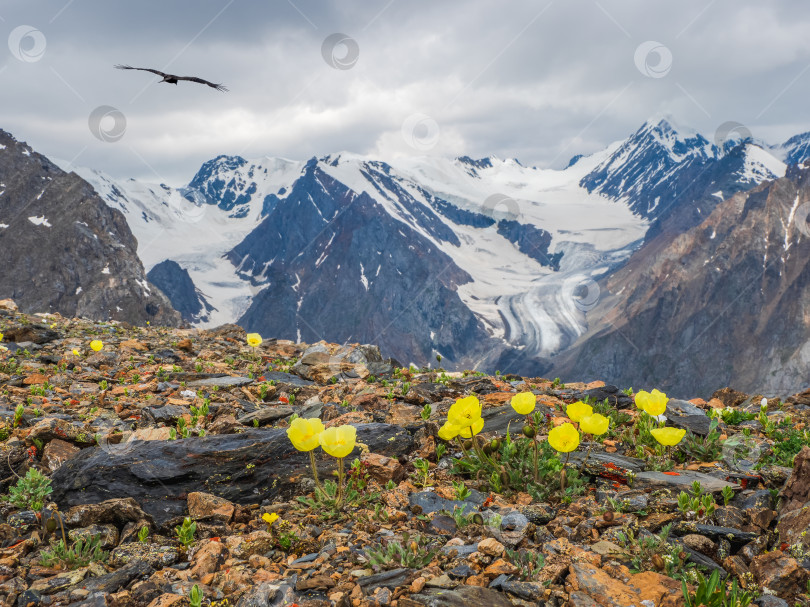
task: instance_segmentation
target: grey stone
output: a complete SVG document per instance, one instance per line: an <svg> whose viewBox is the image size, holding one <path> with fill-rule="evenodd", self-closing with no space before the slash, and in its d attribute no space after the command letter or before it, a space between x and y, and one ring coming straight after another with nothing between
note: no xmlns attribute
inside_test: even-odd
<svg viewBox="0 0 810 607"><path fill-rule="evenodd" d="M517 510L513 510L502 516L500 527L492 530L492 535L499 541L505 545L510 546L515 546L524 538L528 530L529 519Z"/></svg>
<svg viewBox="0 0 810 607"><path fill-rule="evenodd" d="M695 480L700 482L704 492L711 493L717 493L727 486L736 491L741 489L740 485L722 480L706 474L692 471L680 471L674 474L657 471L644 471L636 474L633 487L638 489L655 488L671 489L677 491L689 489Z"/></svg>
<svg viewBox="0 0 810 607"><path fill-rule="evenodd" d="M415 570L407 568L399 568L366 576L359 578L357 583L363 588L366 595L379 587L384 587L392 589L401 586L406 585L416 577Z"/></svg>
<svg viewBox="0 0 810 607"><path fill-rule="evenodd" d="M406 598L400 598L400 607L409 607L416 605L424 607L513 607L512 603L503 593L487 588L462 585L452 590L440 589L427 589L420 594L412 595Z"/></svg>
<svg viewBox="0 0 810 607"><path fill-rule="evenodd" d="M187 387L202 387L206 386L229 387L242 387L254 383L254 380L247 377L223 376L196 380L187 383Z"/></svg>
<svg viewBox="0 0 810 607"><path fill-rule="evenodd" d="M476 490L471 490L470 496L463 500L450 500L439 496L435 493L431 491L426 491L415 493L409 495L409 502L410 506L419 506L422 510L421 514L428 514L443 510L453 514L455 508L460 508L464 514L470 514L478 511L478 507L485 501L486 496Z"/></svg>
<svg viewBox="0 0 810 607"><path fill-rule="evenodd" d="M293 407L281 405L282 406L269 406L261 407L252 412L237 418L238 422L243 425L254 426L254 420L258 420L258 426L263 426L273 422L290 416L294 411Z"/></svg>

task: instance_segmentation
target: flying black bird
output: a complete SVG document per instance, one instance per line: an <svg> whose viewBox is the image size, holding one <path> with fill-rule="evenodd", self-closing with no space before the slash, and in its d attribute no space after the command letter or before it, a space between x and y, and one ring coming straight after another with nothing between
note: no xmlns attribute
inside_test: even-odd
<svg viewBox="0 0 810 607"><path fill-rule="evenodd" d="M200 78L187 76L180 76L164 73L155 69L143 68L138 68L127 65L114 65L116 69L136 70L147 71L163 77L161 81L177 85L179 80L183 80L205 84L220 91L226 92L229 90L223 85L213 83Z"/></svg>

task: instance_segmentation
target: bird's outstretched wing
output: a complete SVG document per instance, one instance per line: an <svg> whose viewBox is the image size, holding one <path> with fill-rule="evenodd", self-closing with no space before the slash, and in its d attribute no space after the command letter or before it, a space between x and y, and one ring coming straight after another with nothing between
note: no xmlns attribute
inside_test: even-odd
<svg viewBox="0 0 810 607"><path fill-rule="evenodd" d="M220 91L224 92L228 91L227 87L221 84L216 84L197 77L176 76L177 80L183 80L195 82L208 85L208 86Z"/></svg>
<svg viewBox="0 0 810 607"><path fill-rule="evenodd" d="M146 68L142 68L134 67L127 65L118 64L118 65L113 66L117 69L136 70L147 71L159 75L167 78L168 74L162 72L154 69Z"/></svg>

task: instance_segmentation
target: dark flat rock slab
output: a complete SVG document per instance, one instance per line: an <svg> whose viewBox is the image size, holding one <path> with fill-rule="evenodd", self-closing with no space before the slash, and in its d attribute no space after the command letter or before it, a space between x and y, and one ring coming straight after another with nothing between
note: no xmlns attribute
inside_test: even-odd
<svg viewBox="0 0 810 607"><path fill-rule="evenodd" d="M127 450L115 451L98 447L85 449L65 463L52 477L53 493L51 497L63 511L74 505L96 503L115 498L137 496L141 507L160 524L173 517L185 513L187 493L197 491L207 492L240 504L259 503L266 499L289 499L297 495L296 481L301 475L311 476L308 454L299 452L293 447L283 429L251 429L243 433L230 435L216 435L169 441L134 441ZM394 457L411 452L414 442L407 431L397 426L379 423L357 425L357 441L366 444L372 452ZM316 454L321 477L326 478L336 467L337 460L319 450ZM359 456L360 447L356 447L347 461Z"/></svg>

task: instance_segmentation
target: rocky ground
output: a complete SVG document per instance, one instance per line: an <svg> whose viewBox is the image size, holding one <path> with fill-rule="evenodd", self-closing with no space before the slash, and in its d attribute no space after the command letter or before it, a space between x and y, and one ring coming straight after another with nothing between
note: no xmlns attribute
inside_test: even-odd
<svg viewBox="0 0 810 607"><path fill-rule="evenodd" d="M0 506L0 598L6 605L103 605L374 606L685 606L681 579L693 593L700 577L714 572L752 593L757 605L810 606L810 443L804 430L810 410L810 392L781 400L722 389L709 400L669 400L666 424L689 429L686 440L663 456L645 440L631 393L601 383L564 385L540 378L404 369L369 345L300 344L267 338L257 349L247 347L245 330L231 324L210 331L145 327L18 313L11 301L0 302L0 392L2 502ZM612 421L604 440L585 440L569 458L566 493L560 491L559 459L544 447L539 482L516 482L505 445L519 436L525 419L508 405L513 395L528 390L536 394L540 446L548 429L565 421L566 404L585 399ZM293 449L285 431L292 416L320 418L326 426L356 425L358 445L346 461L356 500L342 511L301 503L315 491L308 456ZM484 407L483 447L500 468L489 474L467 467L461 446L436 438L449 408L459 397L476 394ZM337 461L316 449L320 478L329 479Z"/></svg>

